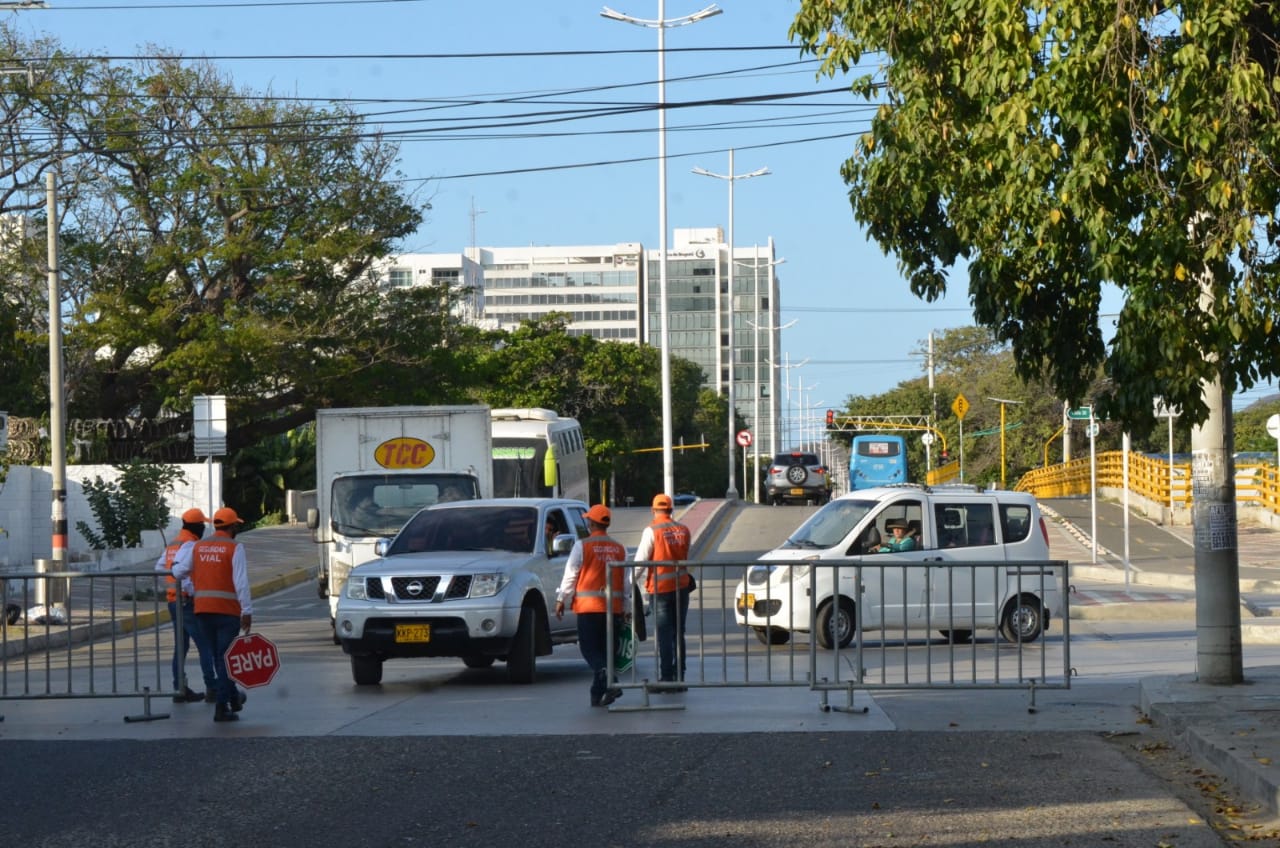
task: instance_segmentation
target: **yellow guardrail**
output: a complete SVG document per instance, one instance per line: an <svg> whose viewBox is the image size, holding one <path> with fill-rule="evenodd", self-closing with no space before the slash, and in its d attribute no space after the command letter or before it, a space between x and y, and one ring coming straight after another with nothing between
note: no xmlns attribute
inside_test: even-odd
<svg viewBox="0 0 1280 848"><path fill-rule="evenodd" d="M1188 508L1192 505L1191 463L1170 463L1139 454L1129 453L1129 490L1156 503L1169 505L1174 508ZM1090 460L1086 457L1026 472L1015 486L1016 490L1029 492L1043 498L1088 494L1090 490ZM1235 473L1236 501L1280 513L1280 471L1271 463L1237 463ZM1124 488L1124 452L1109 451L1097 454L1097 484L1099 488Z"/></svg>

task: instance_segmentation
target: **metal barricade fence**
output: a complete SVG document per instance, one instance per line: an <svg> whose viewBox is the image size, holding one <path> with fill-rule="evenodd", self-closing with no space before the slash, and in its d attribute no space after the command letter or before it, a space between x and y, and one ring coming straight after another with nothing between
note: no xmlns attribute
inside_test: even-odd
<svg viewBox="0 0 1280 848"><path fill-rule="evenodd" d="M683 562L697 581L686 624L687 674L678 682L659 682L656 614L646 621L647 640L638 643L633 668L619 679L619 687L639 689L643 696L639 706L611 704L610 711L683 709L683 703L652 704L650 693L697 688L806 687L820 694L820 709L866 713L853 707L855 691L898 690L1025 689L1034 712L1036 690L1071 688L1069 565L1064 561L882 562L871 556L835 560L723 561ZM844 706L829 704L830 692L846 692ZM615 563L611 567L634 567L632 563ZM611 655L608 673L616 675Z"/></svg>
<svg viewBox="0 0 1280 848"><path fill-rule="evenodd" d="M0 633L0 701L74 699L143 698L143 714L123 717L128 722L169 718L167 713L153 713L151 702L156 697L171 698L177 693L171 688L174 628L170 625L164 573L151 570L99 572L11 572L0 578L0 594L7 612L14 607L21 609L20 621L5 624ZM182 627L182 604L177 604L178 627ZM66 599L61 604L49 603L52 598Z"/></svg>

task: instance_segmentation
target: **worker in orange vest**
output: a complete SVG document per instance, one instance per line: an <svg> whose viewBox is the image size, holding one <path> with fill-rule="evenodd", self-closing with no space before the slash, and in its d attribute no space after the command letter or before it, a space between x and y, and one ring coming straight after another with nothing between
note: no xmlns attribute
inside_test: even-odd
<svg viewBox="0 0 1280 848"><path fill-rule="evenodd" d="M252 623L252 605L244 546L234 539L243 522L233 508L224 507L214 512L214 535L193 543L189 559L174 563L173 575L180 580L189 577L194 589L194 607L195 615L213 652L216 692L215 722L236 721L246 699L228 675L225 662L225 652L240 632L248 633Z"/></svg>
<svg viewBox="0 0 1280 848"><path fill-rule="evenodd" d="M663 562L669 564L648 566L645 587L651 598L655 616L657 644L659 656L659 681L675 682L684 680L686 671L685 629L690 597L697 584L685 566L672 564L687 560L691 541L691 533L688 527L672 519L673 505L671 497L660 493L652 499L653 521L643 531L635 556L634 562ZM662 692L684 691L684 687L668 687L657 691Z"/></svg>
<svg viewBox="0 0 1280 848"><path fill-rule="evenodd" d="M611 611L615 638L627 624L631 607L631 588L630 568L609 568L609 563L624 562L626 558L625 548L606 534L611 520L610 509L597 503L584 514L589 530L589 536L576 542L570 553L558 591L555 612L557 619L562 619L567 604L576 616L579 649L594 674L589 695L591 706L607 706L622 695L622 690L608 676L608 662L613 646L609 644L608 617ZM610 586L612 606L610 611L606 597L606 580Z"/></svg>
<svg viewBox="0 0 1280 848"><path fill-rule="evenodd" d="M201 701L214 702L216 695L214 688L215 681L212 653L195 616L193 590L189 581L180 587L171 570L177 558L189 558L192 544L203 537L208 519L199 508L193 508L182 512L182 526L173 542L167 546L155 564L156 571L166 573L166 594L170 619L174 626L174 652L172 662L174 689L173 703L185 703ZM186 684L185 661L192 642L196 646L205 687L205 693L194 692Z"/></svg>

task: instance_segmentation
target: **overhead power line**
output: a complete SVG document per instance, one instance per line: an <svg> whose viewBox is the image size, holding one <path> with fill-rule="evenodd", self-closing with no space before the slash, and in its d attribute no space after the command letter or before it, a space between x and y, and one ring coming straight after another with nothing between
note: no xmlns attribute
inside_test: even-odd
<svg viewBox="0 0 1280 848"><path fill-rule="evenodd" d="M45 11L70 12L76 11L193 9L208 8L212 9L267 7L321 6L392 4L420 3L426 0L247 0L241 2L193 3L119 4L99 5L67 5L61 0L58 5L41 9Z"/></svg>
<svg viewBox="0 0 1280 848"><path fill-rule="evenodd" d="M518 51L443 53L364 53L342 54L230 54L187 57L170 54L138 54L134 55L84 54L75 58L115 61L158 61L177 58L199 59L211 61L272 61L287 60L310 61L356 60L363 61L480 59L489 60L500 58L548 58L653 55L658 52L656 48L620 48L616 49L581 49L546 51ZM664 48L663 54L731 53L786 50L799 51L797 45L776 45ZM358 0L361 2L405 2L408 0ZM287 3L271 3L244 5L294 5ZM334 3L353 2L357 0L329 0ZM210 8L223 8L225 4L211 4ZM46 56L36 61L48 61L53 58Z"/></svg>

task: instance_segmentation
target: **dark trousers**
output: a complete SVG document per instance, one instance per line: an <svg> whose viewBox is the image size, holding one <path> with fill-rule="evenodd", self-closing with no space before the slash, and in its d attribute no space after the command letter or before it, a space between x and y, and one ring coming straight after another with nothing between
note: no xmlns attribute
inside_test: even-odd
<svg viewBox="0 0 1280 848"><path fill-rule="evenodd" d="M217 705L221 708L230 708L238 699L238 693L234 683L228 676L225 661L225 653L240 631L240 617L231 615L204 613L196 616L213 653L213 664L216 681Z"/></svg>
<svg viewBox="0 0 1280 848"><path fill-rule="evenodd" d="M215 692L216 678L214 670L212 651L194 612L194 602L187 598L182 607L182 620L180 628L178 621L178 605L176 601L169 601L168 607L174 630L175 643L172 664L174 686L175 692L181 693L185 682L185 659L193 642L197 650L203 679L206 691Z"/></svg>
<svg viewBox="0 0 1280 848"><path fill-rule="evenodd" d="M577 627L579 648L584 659L593 672L593 679L590 692L593 703L598 702L612 682L608 678L607 665L612 648L608 640L608 617L606 613L577 613ZM624 625L623 616L614 616L614 630L615 638Z"/></svg>
<svg viewBox="0 0 1280 848"><path fill-rule="evenodd" d="M686 653L685 634L691 590L681 589L677 591L655 593L652 597L656 626L656 637L659 656L659 681L684 680L686 670Z"/></svg>

